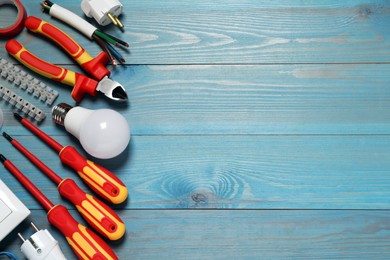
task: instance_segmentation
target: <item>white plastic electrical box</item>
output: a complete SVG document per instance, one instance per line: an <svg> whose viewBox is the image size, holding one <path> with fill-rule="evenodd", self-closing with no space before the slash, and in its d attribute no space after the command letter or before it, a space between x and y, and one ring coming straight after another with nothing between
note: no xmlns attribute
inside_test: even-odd
<svg viewBox="0 0 390 260"><path fill-rule="evenodd" d="M0 241L6 236L18 225L30 214L29 210L17 197L0 179Z"/></svg>

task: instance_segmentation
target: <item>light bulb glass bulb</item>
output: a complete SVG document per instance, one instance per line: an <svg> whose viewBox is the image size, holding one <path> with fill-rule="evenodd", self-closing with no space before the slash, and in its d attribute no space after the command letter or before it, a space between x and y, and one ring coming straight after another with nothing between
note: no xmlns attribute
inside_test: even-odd
<svg viewBox="0 0 390 260"><path fill-rule="evenodd" d="M130 140L130 129L126 120L123 116L114 110L108 109L91 110L80 107L74 107L68 111L65 117L64 124L66 130L78 138L85 151L96 158L105 159L113 158L123 152L126 148Z"/></svg>

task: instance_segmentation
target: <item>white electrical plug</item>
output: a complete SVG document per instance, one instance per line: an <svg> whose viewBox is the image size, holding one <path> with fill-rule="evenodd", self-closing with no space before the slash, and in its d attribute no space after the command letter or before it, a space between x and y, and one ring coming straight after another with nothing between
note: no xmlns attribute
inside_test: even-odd
<svg viewBox="0 0 390 260"><path fill-rule="evenodd" d="M123 28L124 26L118 17L122 12L123 6L118 0L82 0L81 4L81 8L87 17L92 17L101 25L106 26L112 22L116 26Z"/></svg>
<svg viewBox="0 0 390 260"><path fill-rule="evenodd" d="M39 230L32 222L31 224L37 232L32 235L29 239L25 240L20 233L18 235L23 241L21 248L22 253L26 256L27 259L32 260L67 260L60 248L57 239L56 241L50 233L49 233L47 229Z"/></svg>

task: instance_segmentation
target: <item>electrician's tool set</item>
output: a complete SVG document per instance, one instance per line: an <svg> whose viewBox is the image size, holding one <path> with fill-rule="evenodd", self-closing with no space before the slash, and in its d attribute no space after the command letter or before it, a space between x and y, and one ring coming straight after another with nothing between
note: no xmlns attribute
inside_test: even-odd
<svg viewBox="0 0 390 260"><path fill-rule="evenodd" d="M41 106L52 106L51 115L52 120L78 139L86 153L98 159L113 159L125 151L130 141L130 129L126 118L113 109L105 109L91 110L78 105L86 95L99 96L109 99L114 106L116 102L129 102L125 87L111 77L106 65L119 66L125 62L121 52L130 45L119 37L104 32L103 27L109 24L119 27L118 34L124 32L124 25L119 18L123 10L122 4L116 0L81 0L80 7L86 16L95 20L90 23L84 18L57 4L47 0L40 3L43 13L62 21L64 26L70 26L99 45L102 50L96 57L92 57L83 47L62 30L49 22L34 16L28 16L27 11L20 0L0 0L0 8L9 4L17 9L17 17L12 25L0 29L0 40L9 56L0 58L0 107L5 106L14 113L12 118L0 109L0 126L2 137L10 143L10 147L0 146L0 161L8 171L0 171L0 241L10 236L14 229L29 216L30 211L11 190L12 184L7 185L1 181L1 175L12 174L15 178L47 212L47 221L62 233L75 255L65 256L57 240L45 229L39 229L36 224L31 223L35 232L26 239L26 235L19 232L21 251L29 259L72 259L76 256L80 259L118 259L106 240L120 240L125 234L125 224L110 205L126 202L128 191L125 185L114 173L102 166L86 158L72 146L60 144L38 126L47 118ZM55 172L44 162L44 158L38 158L29 148L25 140L15 138L5 127L17 124L28 130L49 147L57 153L61 162L73 170L92 192L85 192L72 178L62 178L60 174ZM6 155L12 151L20 153L53 182L61 196L71 202L88 225L84 226L77 221L64 205L55 205L22 171L19 162L14 164ZM84 73L75 72L43 60L28 50L37 35L52 42L65 52L80 66ZM45 77L72 87L70 94L77 105L73 106L63 103L54 104L59 97L59 92L47 85ZM22 43L14 38L25 29L30 33L30 40ZM0 252L0 256L6 256L13 260L18 258L11 252ZM23 93L30 94L30 98L23 97ZM7 124L8 119L17 123Z"/></svg>

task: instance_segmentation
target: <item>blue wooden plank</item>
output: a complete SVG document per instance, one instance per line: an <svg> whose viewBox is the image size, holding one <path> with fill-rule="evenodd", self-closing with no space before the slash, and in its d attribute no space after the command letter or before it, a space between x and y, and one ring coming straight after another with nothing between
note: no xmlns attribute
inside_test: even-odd
<svg viewBox="0 0 390 260"><path fill-rule="evenodd" d="M95 160L114 172L129 188L129 200L118 208L128 209L145 208L203 208L280 209L390 209L390 164L389 160L390 140L389 135L381 136L362 135L350 136L312 136L276 135L270 136L213 135L209 136L137 136L132 139L129 149L116 160ZM56 203L62 203L54 185L11 147L2 137L0 141L1 152L8 157L28 175L44 193ZM73 171L61 165L55 153L30 136L19 136L19 141L27 147L63 177L75 178L80 182ZM23 200L29 208L36 209L40 207L6 170L0 167L0 176ZM72 144L67 137L59 137L59 141L65 145Z"/></svg>
<svg viewBox="0 0 390 260"><path fill-rule="evenodd" d="M108 242L112 247L120 259L152 259L287 259L388 259L390 255L389 211L336 211L296 210L290 211L280 210L262 211L240 210L236 211L216 210L129 210L118 212L123 217L128 230L124 239L117 242ZM34 210L30 219L41 228L48 228L59 242L64 252L71 259L75 258L62 236L55 230L48 226L44 212ZM0 250L7 250L15 253L23 259L19 248L21 243L15 232L0 243ZM26 223L17 230L27 237L34 231Z"/></svg>
<svg viewBox="0 0 390 260"><path fill-rule="evenodd" d="M389 259L389 252L389 144L389 34L389 2L372 0L324 1L219 1L124 1L126 13L123 18L126 28L124 35L111 26L106 30L131 42L131 51L125 55L128 65L113 70L113 77L127 86L131 103L118 105L109 103L100 98L88 98L80 104L90 108L110 107L124 114L132 127L133 138L129 149L118 159L98 162L115 172L131 190L129 200L123 205L115 207L126 223L128 231L125 239L111 244L120 258L148 259L161 258L185 259L268 258L272 259L299 258L368 258ZM74 173L60 164L55 154L12 119L12 109L0 101L6 116L5 130L14 135L63 177L75 177ZM55 186L12 148L4 139L0 138L0 151L15 162L55 203L62 203L71 208L70 204L60 199ZM72 64L70 58L42 39L24 31L18 38L41 57L51 51L48 59L58 64ZM33 211L31 219L41 227L47 227L45 214L27 192L0 166L0 176ZM100 51L98 47L59 22L40 12L36 1L24 1L29 13L52 21L76 38L94 55ZM41 127L64 144L78 143L50 120L46 120ZM20 242L14 233L0 244L0 250L19 252ZM67 88L52 84L62 94L58 100L73 104ZM60 3L81 14L78 0ZM68 256L74 257L59 234L52 230ZM25 222L19 229L26 236L32 233ZM219 208L250 209L273 209L269 210L211 210ZM150 66L130 66L135 64L158 64ZM6 12L0 19L7 20L10 14ZM48 114L51 107L40 105ZM0 56L7 56L1 47ZM183 210L164 210L168 208L177 208ZM328 209L359 209L355 210L332 210Z"/></svg>
<svg viewBox="0 0 390 260"><path fill-rule="evenodd" d="M89 109L110 108L117 110L127 118L133 135L188 134L390 134L390 87L389 64L351 65L329 64L327 65L257 65L239 66L235 65L197 66L128 66L114 69L112 77L126 86L130 101L125 104L109 103L102 95L94 98L87 97L79 104ZM29 134L13 119L11 107L0 101L0 108L4 109L8 132L16 134ZM75 102L70 98L70 88L61 84L48 83L53 88L59 91L60 95L56 103L65 102L74 106ZM40 107L50 116L52 109L9 84L3 84ZM64 128L56 127L49 117L41 126L47 132L54 135L66 135Z"/></svg>
<svg viewBox="0 0 390 260"><path fill-rule="evenodd" d="M134 1L123 1L125 13L122 18L126 28L123 34L116 28L110 27L106 31L121 37L130 43L130 51L124 54L129 64L174 64L257 63L302 63L367 62L389 62L389 39L390 3L385 0L335 1L279 1L271 3L267 1L195 1L186 0L179 3L173 0L158 2L150 0L138 3ZM24 1L29 13L51 21L65 30L78 39L94 56L100 48L78 33L45 14L39 12L39 3L35 1ZM50 45L30 34L24 33L16 38L32 48L41 57L47 56L46 46ZM52 53L47 59L60 64L69 63L70 59L62 54ZM59 3L81 15L79 5L81 1L73 0ZM4 20L11 19L5 15ZM0 46L5 44L1 41Z"/></svg>

